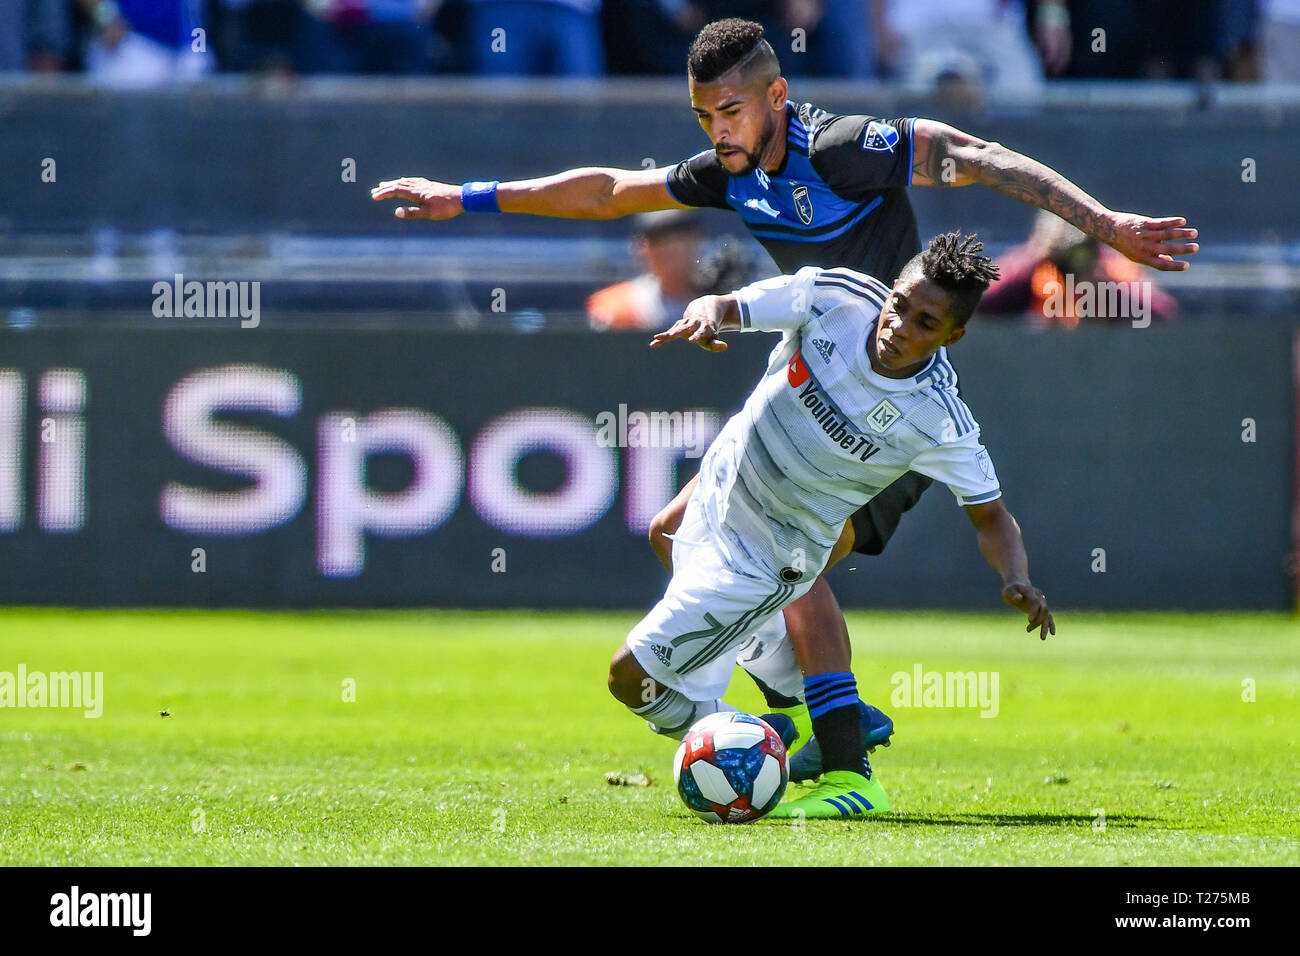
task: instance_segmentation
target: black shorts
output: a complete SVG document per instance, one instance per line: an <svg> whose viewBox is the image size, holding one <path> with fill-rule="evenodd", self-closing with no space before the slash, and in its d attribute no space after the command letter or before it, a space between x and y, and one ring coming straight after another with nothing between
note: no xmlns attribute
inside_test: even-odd
<svg viewBox="0 0 1300 956"><path fill-rule="evenodd" d="M927 488L933 483L933 479L915 472L909 471L888 486L862 508L855 512L850 519L855 535L854 552L870 555L879 555L895 531L903 513L912 508Z"/></svg>

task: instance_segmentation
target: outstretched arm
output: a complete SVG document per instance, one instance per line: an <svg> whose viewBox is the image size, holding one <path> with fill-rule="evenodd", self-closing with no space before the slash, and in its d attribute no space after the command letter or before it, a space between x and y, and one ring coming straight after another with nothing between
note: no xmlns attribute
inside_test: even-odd
<svg viewBox="0 0 1300 956"><path fill-rule="evenodd" d="M613 219L637 213L688 207L676 201L667 187L664 169L629 170L612 168L587 167L574 169L538 179L500 183L496 188L496 202L500 211L571 219ZM461 185L437 182L421 178L403 178L381 183L370 191L374 200L397 200L406 203L395 210L397 218L442 220L452 218L464 212Z"/></svg>
<svg viewBox="0 0 1300 956"><path fill-rule="evenodd" d="M913 184L943 187L982 183L1010 197L1050 211L1134 261L1164 271L1183 271L1190 264L1173 256L1194 254L1199 248L1196 228L1187 228L1185 217L1150 218L1142 215L1112 211L1055 170L998 143L985 141L941 122L917 118L913 130Z"/></svg>
<svg viewBox="0 0 1300 956"><path fill-rule="evenodd" d="M725 296L711 295L703 296L691 301L686 308L682 318L678 320L667 330L654 335L650 343L650 348L655 348L672 339L683 338L709 351L726 351L728 344L717 337L721 331L734 331L740 329L740 314L738 301L734 293Z"/></svg>
<svg viewBox="0 0 1300 956"><path fill-rule="evenodd" d="M792 275L781 275L752 283L727 295L707 295L692 300L687 306L682 317L667 330L653 336L650 346L655 348L670 340L681 338L712 352L726 351L728 345L718 337L721 331L743 331L792 332L803 325L809 314L808 304L813 287L823 270L812 266L805 266Z"/></svg>
<svg viewBox="0 0 1300 956"><path fill-rule="evenodd" d="M1042 592L1030 583L1027 557L1019 527L1014 518L1005 508L1000 498L993 501L964 507L975 529L981 552L990 565L1003 577L1002 598L1010 605L1026 614L1029 622L1026 631L1040 628L1040 639L1045 640L1049 632L1054 635L1056 631L1053 617Z"/></svg>

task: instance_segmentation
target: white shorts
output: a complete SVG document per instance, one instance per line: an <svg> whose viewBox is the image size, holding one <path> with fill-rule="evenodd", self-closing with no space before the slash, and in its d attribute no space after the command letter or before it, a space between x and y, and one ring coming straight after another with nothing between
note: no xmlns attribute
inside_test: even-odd
<svg viewBox="0 0 1300 956"><path fill-rule="evenodd" d="M788 637L783 612L773 616L738 648L736 663L776 692L784 696L801 699L804 695L803 675L794 647Z"/></svg>
<svg viewBox="0 0 1300 956"><path fill-rule="evenodd" d="M775 634L775 627L764 629L776 615L810 589L818 576L810 572L804 581L785 583L760 566L740 567L723 557L703 517L701 505L692 497L674 539L672 552L674 573L664 596L629 634L625 642L639 664L654 680L696 702L720 698L727 689L740 647L750 642L757 630Z"/></svg>

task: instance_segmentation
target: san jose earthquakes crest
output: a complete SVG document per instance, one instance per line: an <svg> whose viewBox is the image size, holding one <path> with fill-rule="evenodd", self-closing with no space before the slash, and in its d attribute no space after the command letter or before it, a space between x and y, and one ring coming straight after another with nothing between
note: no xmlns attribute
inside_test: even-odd
<svg viewBox="0 0 1300 956"><path fill-rule="evenodd" d="M793 192L792 196L797 214L804 225L812 224L814 213L808 187L800 184Z"/></svg>

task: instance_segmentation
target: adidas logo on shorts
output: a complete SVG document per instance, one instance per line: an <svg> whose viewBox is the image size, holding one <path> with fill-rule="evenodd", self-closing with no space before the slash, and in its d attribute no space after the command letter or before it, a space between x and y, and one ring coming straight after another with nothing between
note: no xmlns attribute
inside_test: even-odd
<svg viewBox="0 0 1300 956"><path fill-rule="evenodd" d="M670 666L672 649L667 647L656 644L652 644L651 648L653 652L663 665Z"/></svg>
<svg viewBox="0 0 1300 956"><path fill-rule="evenodd" d="M813 344L825 362L829 362L835 347L835 343L824 339L814 339Z"/></svg>

